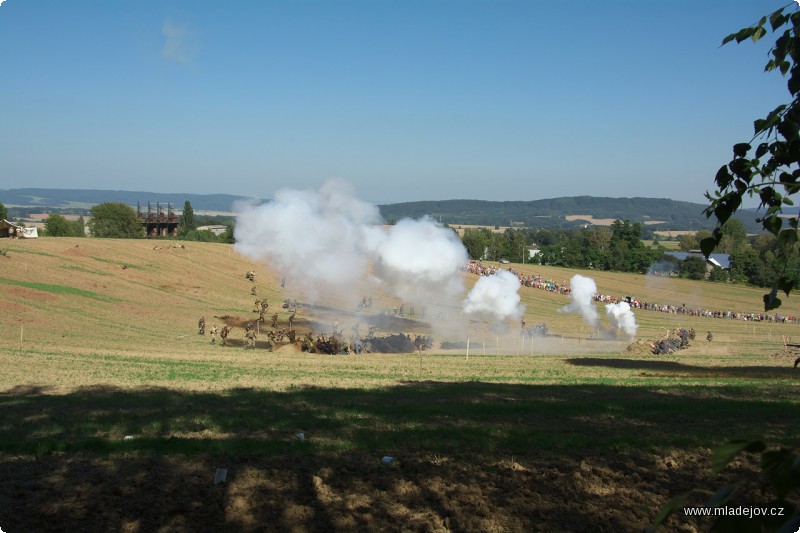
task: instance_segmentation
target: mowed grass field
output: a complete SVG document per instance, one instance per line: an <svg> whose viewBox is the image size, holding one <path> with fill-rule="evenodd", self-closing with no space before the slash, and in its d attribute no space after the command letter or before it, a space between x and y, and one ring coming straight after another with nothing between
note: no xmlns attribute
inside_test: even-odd
<svg viewBox="0 0 800 533"><path fill-rule="evenodd" d="M0 527L5 531L59 530L196 531L200 530L641 531L670 497L696 486L719 486L732 479L750 480L741 502L757 501L761 488L752 459L739 460L719 478L708 479L710 449L736 438L764 438L772 442L797 443L800 375L783 349L784 336L800 337L800 325L750 322L637 311L638 339L655 339L674 327L694 328L699 335L688 349L666 357L626 349L633 339L614 337L603 316L601 329L586 327L579 316L557 312L569 301L565 296L527 287L520 288L528 325L546 322L550 335L533 339L500 333L483 323L462 334L470 339L470 351L434 349L418 354L371 354L344 356L305 354L292 345L244 351L242 327L235 327L225 349L197 332L197 322L240 324L254 319L253 299L267 298L283 327L288 313L279 305L287 295L280 287L280 274L240 256L231 245L187 242L44 238L0 243L8 255L0 257L0 470ZM758 312L763 289L646 276L515 265L517 269L561 282L579 274L593 278L602 293L689 307ZM710 523L678 516L666 528L681 531L704 531ZM352 317L355 310L323 297L317 304L329 314ZM371 313L377 315L402 302L376 293ZM320 324L309 309L300 309L296 323L312 331ZM779 312L800 315L800 301L790 296ZM251 296L247 270L255 270L258 296ZM226 483L213 485L216 468L227 469ZM411 331L425 331L424 319L405 322ZM397 459L387 466L379 460L388 455ZM367 282L352 291L367 295Z"/></svg>

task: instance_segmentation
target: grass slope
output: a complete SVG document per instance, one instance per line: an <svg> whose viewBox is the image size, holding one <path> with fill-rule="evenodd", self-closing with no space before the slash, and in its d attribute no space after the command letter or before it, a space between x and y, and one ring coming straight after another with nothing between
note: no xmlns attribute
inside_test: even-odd
<svg viewBox="0 0 800 533"><path fill-rule="evenodd" d="M773 441L796 442L799 376L787 355L779 353L784 335L798 335L795 324L757 323L638 311L639 338L654 338L677 326L714 331L714 342L699 339L679 354L658 357L625 351L628 341L584 326L579 316L557 312L568 301L563 295L522 287L528 325L545 321L553 335L523 344L504 342L484 324L472 324L471 351L435 349L422 354L308 355L286 346L272 352L241 349L242 330L233 330L234 347L223 348L196 334L197 318L226 315L252 321L252 300L244 273L254 269L258 294L279 309L283 296L278 275L222 244L46 238L33 241L8 241L8 255L0 259L0 461L6 480L0 489L0 525L5 531L54 530L68 527L89 530L383 530L404 527L422 531L472 530L519 531L585 530L618 531L643 530L670 496L706 482L709 448L736 438L764 437ZM671 304L758 312L761 289L614 273L580 272L595 279L600 292ZM713 483L752 478L739 503L751 503L761 490L751 461L744 459ZM514 267L562 282L578 272L534 265ZM669 525L679 531L705 530L709 522L678 516ZM229 468L228 484L211 485L217 466ZM399 302L377 297L375 310L387 310ZM781 312L797 315L797 302L789 297ZM399 458L393 466L380 465L379 458L386 454ZM421 320L407 320L403 325L424 330ZM337 311L337 301L322 301L321 307Z"/></svg>

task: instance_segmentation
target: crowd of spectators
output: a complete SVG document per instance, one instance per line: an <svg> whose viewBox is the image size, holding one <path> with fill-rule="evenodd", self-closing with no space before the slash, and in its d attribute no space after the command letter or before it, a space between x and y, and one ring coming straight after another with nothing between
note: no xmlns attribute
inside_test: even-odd
<svg viewBox="0 0 800 533"><path fill-rule="evenodd" d="M611 295L596 293L593 300L605 303L612 303L627 302L632 308L652 311L690 316L731 319L744 321L765 322L794 323L800 321L800 317L775 313L764 313L742 312L727 310L704 309L696 307L687 307L685 303L680 306L644 301L631 296L616 297ZM483 276L495 275L499 270L505 270L517 276L523 286L536 288L565 295L570 294L570 288L566 280L559 283L551 279L544 279L541 275L521 273L512 267L504 268L493 266L484 266L480 262L471 260L461 270Z"/></svg>

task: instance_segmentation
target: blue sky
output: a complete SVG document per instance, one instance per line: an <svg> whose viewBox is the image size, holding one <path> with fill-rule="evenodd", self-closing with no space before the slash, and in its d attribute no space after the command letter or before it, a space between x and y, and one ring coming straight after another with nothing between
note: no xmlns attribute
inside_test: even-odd
<svg viewBox="0 0 800 533"><path fill-rule="evenodd" d="M718 168L730 158L732 144L750 139L753 121L789 98L784 78L762 72L771 39L719 47L724 37L788 3L763 0L562 1L514 0L144 1L67 1L5 0L0 7L0 188L47 187L234 194L267 198L282 187L315 188L331 177L348 179L362 199L375 203L449 199L524 200L580 195L665 197L702 203Z"/></svg>

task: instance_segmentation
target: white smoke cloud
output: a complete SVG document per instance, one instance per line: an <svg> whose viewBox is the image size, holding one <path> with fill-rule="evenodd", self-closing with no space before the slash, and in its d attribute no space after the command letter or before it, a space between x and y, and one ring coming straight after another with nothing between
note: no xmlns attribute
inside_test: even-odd
<svg viewBox="0 0 800 533"><path fill-rule="evenodd" d="M638 328L636 323L634 314L631 310L630 305L626 302L621 302L614 304L608 304L605 306L607 315L616 329L621 330L629 336L634 336Z"/></svg>
<svg viewBox="0 0 800 533"><path fill-rule="evenodd" d="M520 317L524 311L524 306L520 305L520 298L518 291L521 285L518 278L508 271L500 270L493 276L482 276L473 287L463 304L464 313L490 315L499 320Z"/></svg>
<svg viewBox="0 0 800 533"><path fill-rule="evenodd" d="M575 275L570 280L570 296L571 302L560 309L560 312L572 312L581 314L585 322L591 326L596 327L599 321L597 310L592 297L597 293L596 283L593 279L579 275Z"/></svg>
<svg viewBox="0 0 800 533"><path fill-rule="evenodd" d="M392 226L384 226L377 207L359 200L347 182L334 180L325 183L319 190L279 190L271 202L258 206L242 206L235 227L236 248L239 253L256 260L268 262L286 280L291 296L315 303L335 301L342 306L356 308L356 303L365 295L391 297L418 309L426 308L426 320L436 336L462 335L467 327L459 310L492 316L498 319L520 316L524 309L517 294L520 284L516 276L506 272L479 281L465 302L465 276L461 269L468 259L467 251L456 233L428 217L417 220L405 219Z"/></svg>
<svg viewBox="0 0 800 533"><path fill-rule="evenodd" d="M376 258L374 275L386 284L390 291L398 297L414 300L422 299L431 294L440 294L448 300L463 293L463 277L459 273L459 268L469 259L465 248L455 232L441 226L428 216L418 220L404 219L400 221L387 233L371 242L372 252Z"/></svg>
<svg viewBox="0 0 800 533"><path fill-rule="evenodd" d="M377 207L358 200L348 184L342 181L329 181L319 191L283 189L277 192L273 202L243 210L237 219L235 227L236 248L242 254L257 260L267 260L299 286L317 293L326 285L345 285L363 277L368 259L363 250L365 243L376 240L374 226L382 221Z"/></svg>

